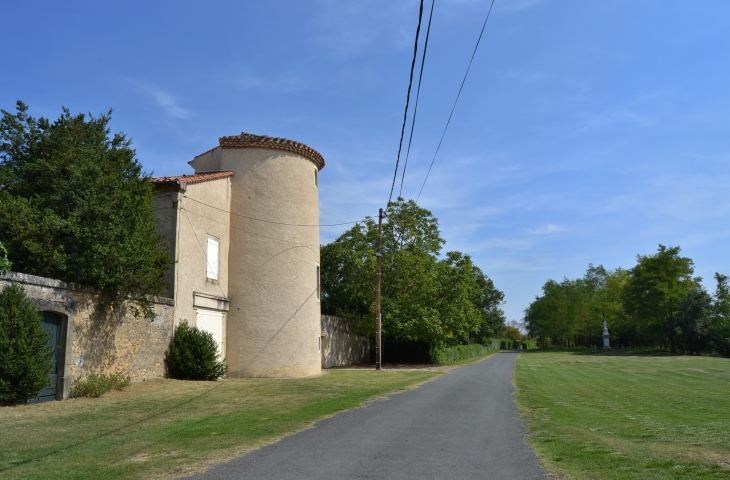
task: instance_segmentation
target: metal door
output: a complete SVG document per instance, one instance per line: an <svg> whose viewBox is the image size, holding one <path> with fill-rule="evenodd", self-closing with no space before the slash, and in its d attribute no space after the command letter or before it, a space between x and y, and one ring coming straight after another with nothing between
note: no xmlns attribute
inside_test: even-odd
<svg viewBox="0 0 730 480"><path fill-rule="evenodd" d="M42 326L49 334L49 341L48 345L53 349L52 366L50 374L51 380L50 385L43 389L37 398L30 400L30 403L38 403L55 400L57 388L59 369L59 357L61 334L62 316L52 312L42 312Z"/></svg>

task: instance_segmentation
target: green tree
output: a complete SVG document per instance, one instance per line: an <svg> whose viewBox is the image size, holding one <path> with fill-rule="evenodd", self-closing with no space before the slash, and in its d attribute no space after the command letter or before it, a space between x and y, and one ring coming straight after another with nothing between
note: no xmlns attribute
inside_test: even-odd
<svg viewBox="0 0 730 480"><path fill-rule="evenodd" d="M637 256L637 264L631 271L631 275L624 289L623 302L625 311L633 316L639 330L645 337L661 345L668 345L673 351L676 344L677 327L676 329L677 314L680 310L680 302L686 298L692 290L700 288L700 278L693 277L694 265L691 259L680 256L680 247L666 247L660 244L658 250L654 255Z"/></svg>
<svg viewBox="0 0 730 480"><path fill-rule="evenodd" d="M499 338L506 327L506 318L501 306L504 302L504 293L496 288L493 281L488 277L477 267L474 269L474 277L479 289L479 293L474 303L476 307L481 313L481 320L479 328L477 332L477 337L481 342L485 342L489 339Z"/></svg>
<svg viewBox="0 0 730 480"><path fill-rule="evenodd" d="M730 287L728 284L728 276L716 273L715 277L717 284L716 290L713 296L708 329L708 335L711 348L720 355L730 358Z"/></svg>
<svg viewBox="0 0 730 480"><path fill-rule="evenodd" d="M518 341L522 340L522 335L520 331L516 328L514 327L506 327L505 331L504 332L503 337L509 339L516 341Z"/></svg>
<svg viewBox="0 0 730 480"><path fill-rule="evenodd" d="M7 254L7 250L4 246L2 242L0 242L0 275L4 275L10 271L12 267L12 263L9 260Z"/></svg>
<svg viewBox="0 0 730 480"><path fill-rule="evenodd" d="M49 335L41 326L41 318L20 286L13 282L0 293L0 404L11 404L26 403L29 399L37 397L41 390L50 384L50 375L53 351L48 347Z"/></svg>
<svg viewBox="0 0 730 480"><path fill-rule="evenodd" d="M439 232L437 219L428 211L409 201L400 198L388 205L383 230L383 279L381 289L384 338L427 342L437 346L467 343L475 337L501 330L495 323L504 319L499 307L504 296L473 262L470 257L459 252L448 252L439 260L441 249L445 243ZM374 330L375 314L376 255L378 228L373 219L367 218L364 222L348 230L333 242L321 247L322 279L322 308L325 313L361 319L359 326L361 333L371 335Z"/></svg>
<svg viewBox="0 0 730 480"><path fill-rule="evenodd" d="M673 342L672 350L679 350L683 353L698 354L709 350L710 345L709 332L710 315L712 308L712 298L704 289L696 288L689 292L686 297L679 301L677 314L673 317L671 326L676 330L671 337Z"/></svg>
<svg viewBox="0 0 730 480"><path fill-rule="evenodd" d="M122 133L110 134L111 111L98 117L72 114L66 108L54 123L44 118L36 119L27 114L27 106L18 101L16 115L3 110L0 122L0 239L8 247L9 257L17 271L90 285L106 294L113 306L129 299L147 315L152 315L152 295L162 294L164 287L164 273L169 265L169 257L162 237L156 233L153 212L153 194L149 174L143 173L129 139Z"/></svg>

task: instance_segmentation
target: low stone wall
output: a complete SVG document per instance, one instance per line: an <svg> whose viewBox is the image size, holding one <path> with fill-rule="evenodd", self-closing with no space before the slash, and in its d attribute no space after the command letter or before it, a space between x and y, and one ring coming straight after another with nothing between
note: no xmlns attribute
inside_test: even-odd
<svg viewBox="0 0 730 480"><path fill-rule="evenodd" d="M0 291L12 282L20 283L38 311L49 311L61 314L66 318L62 326L59 362L59 381L57 398L67 397L74 379L92 374L122 373L129 376L134 383L165 375L164 356L173 334L173 299L159 298L154 307L156 315L155 320L135 316L131 310L123 307L114 311L102 310L98 295L90 287L37 276L12 272L0 277Z"/></svg>
<svg viewBox="0 0 730 480"><path fill-rule="evenodd" d="M321 319L321 328L323 340L322 368L328 368L368 362L370 354L370 348L368 338L357 335L354 330L355 320L334 316L322 315Z"/></svg>

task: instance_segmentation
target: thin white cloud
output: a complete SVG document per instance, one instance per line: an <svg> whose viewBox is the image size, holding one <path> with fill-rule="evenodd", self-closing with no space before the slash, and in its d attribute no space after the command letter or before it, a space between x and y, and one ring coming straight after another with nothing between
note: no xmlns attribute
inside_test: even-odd
<svg viewBox="0 0 730 480"><path fill-rule="evenodd" d="M543 0L502 0L495 3L495 10L499 11L508 12L512 12L521 11L532 7L538 4L543 2Z"/></svg>
<svg viewBox="0 0 730 480"><path fill-rule="evenodd" d="M555 224L547 224L545 225L530 229L527 229L527 232L534 235L544 235L551 234L567 230L563 227Z"/></svg>
<svg viewBox="0 0 730 480"><path fill-rule="evenodd" d="M252 71L250 68L243 68L232 75L233 83L246 90L253 89L283 93L291 93L300 91L312 86L312 82L297 73L289 72L282 73L270 76L257 72Z"/></svg>
<svg viewBox="0 0 730 480"><path fill-rule="evenodd" d="M132 83L145 94L153 98L157 104L167 115L182 119L189 119L190 115L189 111L180 106L176 98L169 93L153 85L138 81L132 80Z"/></svg>

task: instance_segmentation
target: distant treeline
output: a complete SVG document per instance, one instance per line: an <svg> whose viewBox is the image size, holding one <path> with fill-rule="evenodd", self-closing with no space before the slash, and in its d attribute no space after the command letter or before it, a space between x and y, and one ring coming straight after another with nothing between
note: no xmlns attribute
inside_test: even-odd
<svg viewBox="0 0 730 480"><path fill-rule="evenodd" d="M711 295L701 285L701 278L694 276L694 262L689 258L680 256L680 248L660 246L654 255L637 256L637 264L631 269L606 270L603 266L590 266L582 278L559 281L550 280L542 287L543 295L537 297L525 310L525 324L530 336L539 339L540 345L584 346L601 345L604 320L608 324L612 346L654 346L680 353L712 353L730 357L730 290L727 276L715 273L716 289Z"/></svg>

